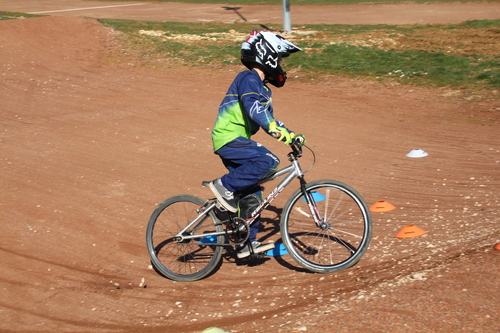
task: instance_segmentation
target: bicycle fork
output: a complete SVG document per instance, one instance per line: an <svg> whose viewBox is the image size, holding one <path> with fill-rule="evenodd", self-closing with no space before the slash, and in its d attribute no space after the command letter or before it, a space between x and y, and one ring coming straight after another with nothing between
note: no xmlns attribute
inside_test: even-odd
<svg viewBox="0 0 500 333"><path fill-rule="evenodd" d="M318 227L323 229L327 227L325 225L326 221L322 218L316 203L313 196L310 192L308 192L306 188L306 184L305 180L303 176L299 176L300 186L302 193L303 194L310 212L314 219L314 221Z"/></svg>
<svg viewBox="0 0 500 333"><path fill-rule="evenodd" d="M307 191L306 187L306 183L303 172L297 160L293 155L289 155L289 158L295 170L293 176L298 178L300 183L300 188L308 206L310 212L314 219L314 221L319 228L325 228L325 222L321 215L319 211L316 203L312 195Z"/></svg>

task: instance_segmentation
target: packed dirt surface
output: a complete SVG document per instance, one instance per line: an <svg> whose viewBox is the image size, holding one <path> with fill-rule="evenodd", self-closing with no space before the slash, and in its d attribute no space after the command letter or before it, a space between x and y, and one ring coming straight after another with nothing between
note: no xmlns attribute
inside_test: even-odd
<svg viewBox="0 0 500 333"><path fill-rule="evenodd" d="M195 22L218 21L228 23L239 21L246 21L258 24L280 23L276 29L281 29L283 13L282 6L270 5L257 5L227 6L222 0L220 4L194 4L175 2L116 2L73 0L19 0L15 1L5 0L0 0L0 10L63 16L73 16L77 15L82 17L127 19L160 21ZM419 24L442 23L460 23L468 20L485 19L500 19L500 5L496 2L488 2L466 3L454 2L450 4L414 4L410 3L401 5L380 4L366 5L294 6L292 1L290 17L293 24L311 24L315 23L336 24Z"/></svg>
<svg viewBox="0 0 500 333"><path fill-rule="evenodd" d="M327 178L343 181L360 191L369 205L383 199L398 207L393 211L373 214L374 232L371 247L357 266L326 276L305 272L286 255L250 262L237 259L232 248L225 252L222 266L214 275L194 283L172 282L151 269L145 246L145 226L156 205L171 195L186 193L206 198L212 195L199 183L222 175L226 171L211 149L210 132L219 103L240 66L211 69L162 65L145 66L123 56L114 31L89 18L60 16L0 21L1 105L1 216L0 331L10 332L199 332L213 325L234 332L499 332L500 252L492 248L500 240L499 227L500 104L495 92L469 92L444 88L435 89L331 77L305 81L292 76L285 87L273 90L276 115L292 129L304 133L318 160L306 177L308 181ZM279 215L287 196L287 189L264 216L259 240L279 242ZM255 138L286 160L287 147L260 132ZM416 225L428 233L411 239L395 239L396 233L406 225ZM430 154L422 158L410 158L405 155L416 147ZM307 152L302 160L305 167L313 161Z"/></svg>

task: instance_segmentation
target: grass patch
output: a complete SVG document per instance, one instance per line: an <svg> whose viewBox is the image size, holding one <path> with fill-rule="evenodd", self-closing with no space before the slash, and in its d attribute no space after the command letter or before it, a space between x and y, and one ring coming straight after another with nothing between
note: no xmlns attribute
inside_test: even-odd
<svg viewBox="0 0 500 333"><path fill-rule="evenodd" d="M150 21L143 21L104 19L101 22L125 33L126 38L124 42L131 47L133 53L138 54L145 59L149 60L174 62L189 66L206 65L239 64L239 47L246 36L255 26L247 23L237 23L233 24L213 23L158 22Z"/></svg>
<svg viewBox="0 0 500 333"><path fill-rule="evenodd" d="M17 19L27 18L34 17L39 17L44 15L42 15L31 14L16 12L10 12L0 11L0 20Z"/></svg>
<svg viewBox="0 0 500 333"><path fill-rule="evenodd" d="M452 25L305 25L300 27L301 33L288 35L286 37L305 50L286 59L284 66L291 75L299 77L328 74L420 85L496 89L500 88L500 44L497 39L500 34L500 20L479 20ZM239 64L239 48L249 31L260 29L256 24L244 23L229 24L214 22L203 23L155 22L124 20L99 20L105 24L125 33L127 43L145 59L163 60L180 63L191 66L206 65L219 66L225 64Z"/></svg>
<svg viewBox="0 0 500 333"><path fill-rule="evenodd" d="M388 51L362 46L354 46L346 44L328 45L321 54L310 54L287 61L287 65L292 67L303 68L309 72L321 72L331 74L344 75L357 77L383 79L419 85L449 86L458 87L468 87L477 85L494 88L500 88L500 61L478 61L473 59L423 51L406 51L400 52Z"/></svg>

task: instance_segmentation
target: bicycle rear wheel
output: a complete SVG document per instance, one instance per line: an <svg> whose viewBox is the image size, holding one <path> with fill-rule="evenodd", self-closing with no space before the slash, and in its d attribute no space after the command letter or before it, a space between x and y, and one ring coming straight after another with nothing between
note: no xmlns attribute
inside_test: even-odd
<svg viewBox="0 0 500 333"><path fill-rule="evenodd" d="M311 194L322 221L319 226L315 221L303 194L300 189L293 193L285 205L281 218L280 224L282 237L286 248L291 256L297 263L311 271L319 273L330 273L346 269L356 264L366 251L369 245L372 233L372 222L369 210L363 199L354 189L343 183L331 180L321 180L306 184L306 191Z"/></svg>
<svg viewBox="0 0 500 333"><path fill-rule="evenodd" d="M220 265L223 247L209 244L211 243L223 243L224 236L214 236L198 239L186 240L182 241L175 237L179 232L198 216L197 209L203 205L204 201L197 197L190 195L179 195L170 198L161 203L154 211L147 226L146 237L147 248L153 265L161 274L173 280L187 282L201 279L212 273ZM209 211L202 219L191 228L185 232L185 235L194 234L201 234L205 232L223 231L223 227L218 221L213 211Z"/></svg>

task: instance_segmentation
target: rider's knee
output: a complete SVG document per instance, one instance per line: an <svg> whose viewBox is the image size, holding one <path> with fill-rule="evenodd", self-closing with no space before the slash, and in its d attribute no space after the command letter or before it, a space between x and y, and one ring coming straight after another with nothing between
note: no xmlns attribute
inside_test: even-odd
<svg viewBox="0 0 500 333"><path fill-rule="evenodd" d="M269 152L264 156L266 156L266 160L269 166L269 170L271 171L275 171L278 167L280 163L280 162L279 158L275 155Z"/></svg>

